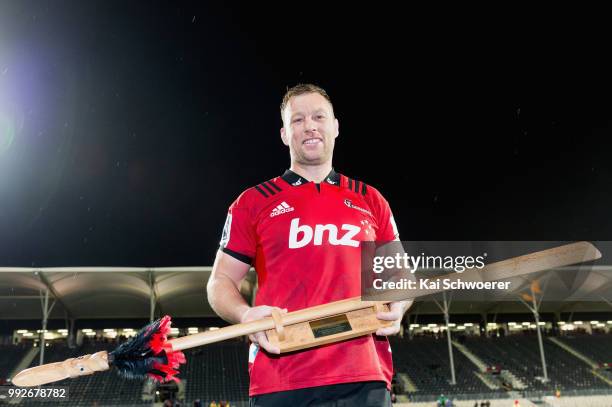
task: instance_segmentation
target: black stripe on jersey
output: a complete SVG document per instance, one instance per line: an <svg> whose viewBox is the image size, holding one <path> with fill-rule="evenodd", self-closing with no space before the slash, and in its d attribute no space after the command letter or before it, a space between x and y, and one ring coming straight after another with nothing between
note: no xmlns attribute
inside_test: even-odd
<svg viewBox="0 0 612 407"><path fill-rule="evenodd" d="M265 183L263 183L261 184L259 185L263 187L272 195L274 195L276 192Z"/></svg>
<svg viewBox="0 0 612 407"><path fill-rule="evenodd" d="M349 189L351 189L352 191L353 187L353 181L350 177L348 180L348 185Z"/></svg>
<svg viewBox="0 0 612 407"><path fill-rule="evenodd" d="M267 181L266 183L274 188L277 192L281 192L283 190L279 187L274 183L270 181Z"/></svg>
<svg viewBox="0 0 612 407"><path fill-rule="evenodd" d="M267 198L268 196L268 194L257 185L256 187L255 185L255 189L265 197Z"/></svg>
<svg viewBox="0 0 612 407"><path fill-rule="evenodd" d="M361 182L356 180L355 181L355 187L354 192L358 193L360 188Z"/></svg>
<svg viewBox="0 0 612 407"><path fill-rule="evenodd" d="M252 261L253 259L248 256L242 254L231 250L225 247L222 247L221 250L225 253L238 260L249 265L252 265Z"/></svg>
<svg viewBox="0 0 612 407"><path fill-rule="evenodd" d="M366 194L367 190L366 184L364 183L362 183L361 194L364 195Z"/></svg>

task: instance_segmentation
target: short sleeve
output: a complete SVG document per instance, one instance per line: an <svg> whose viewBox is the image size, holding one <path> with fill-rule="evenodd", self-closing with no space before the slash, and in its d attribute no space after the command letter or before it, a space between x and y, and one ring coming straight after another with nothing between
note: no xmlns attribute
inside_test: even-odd
<svg viewBox="0 0 612 407"><path fill-rule="evenodd" d="M255 230L251 216L251 211L245 201L243 194L230 206L224 226L220 243L220 249L225 253L247 264L251 264L255 256L256 250L256 241Z"/></svg>
<svg viewBox="0 0 612 407"><path fill-rule="evenodd" d="M399 240L399 232L396 224L389 204L379 191L374 188L369 187L368 189L372 194L371 199L374 201L370 204L374 207L374 213L378 226L379 226L376 240L382 242L387 242L397 240Z"/></svg>

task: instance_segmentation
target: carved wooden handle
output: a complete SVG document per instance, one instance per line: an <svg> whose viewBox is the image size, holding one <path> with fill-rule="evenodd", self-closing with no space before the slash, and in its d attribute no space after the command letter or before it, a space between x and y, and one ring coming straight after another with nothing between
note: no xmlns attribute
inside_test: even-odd
<svg viewBox="0 0 612 407"><path fill-rule="evenodd" d="M70 378L92 374L95 372L109 369L108 356L107 351L101 351L96 353L80 356L76 358L71 358L61 362L62 367Z"/></svg>
<svg viewBox="0 0 612 407"><path fill-rule="evenodd" d="M77 358L71 358L61 362L57 362L26 369L22 371L12 378L12 383L18 386L35 386L58 381L64 379L93 374L94 372L109 370L108 355L106 351L101 351L93 354L84 355Z"/></svg>

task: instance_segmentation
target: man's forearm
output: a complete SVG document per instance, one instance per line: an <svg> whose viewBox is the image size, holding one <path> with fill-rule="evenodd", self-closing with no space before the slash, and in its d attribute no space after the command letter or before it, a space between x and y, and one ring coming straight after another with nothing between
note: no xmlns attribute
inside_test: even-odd
<svg viewBox="0 0 612 407"><path fill-rule="evenodd" d="M239 323L244 312L250 308L233 281L226 277L220 276L210 280L207 286L207 290L208 300L212 308L220 317L229 322L234 323Z"/></svg>

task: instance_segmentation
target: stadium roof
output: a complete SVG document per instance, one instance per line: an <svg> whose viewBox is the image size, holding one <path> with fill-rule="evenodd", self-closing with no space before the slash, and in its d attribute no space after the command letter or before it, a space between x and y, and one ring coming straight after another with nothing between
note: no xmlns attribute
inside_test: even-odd
<svg viewBox="0 0 612 407"><path fill-rule="evenodd" d="M49 304L56 302L50 313L49 318L124 318L149 318L152 299L155 305L155 315L168 314L174 317L204 317L215 316L206 298L206 283L210 275L211 267L136 268L110 267L77 267L63 268L0 268L0 319L36 319L42 317L41 300L46 289L49 288ZM240 289L248 296L254 283L254 274L249 274Z"/></svg>

